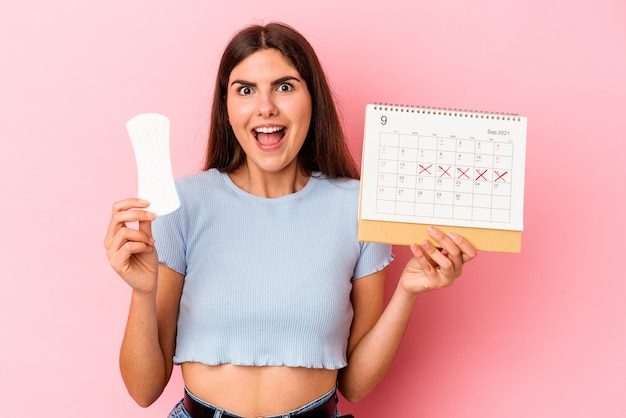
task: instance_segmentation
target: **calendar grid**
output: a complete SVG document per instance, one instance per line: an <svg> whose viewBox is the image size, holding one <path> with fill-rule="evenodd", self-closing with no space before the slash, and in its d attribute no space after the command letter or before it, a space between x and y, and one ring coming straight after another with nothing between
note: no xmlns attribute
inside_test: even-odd
<svg viewBox="0 0 626 418"><path fill-rule="evenodd" d="M513 176L513 143L467 138L431 136L383 131L379 133L378 176L376 200L376 212L380 214L400 215L485 222L497 224L511 222L511 195Z"/></svg>

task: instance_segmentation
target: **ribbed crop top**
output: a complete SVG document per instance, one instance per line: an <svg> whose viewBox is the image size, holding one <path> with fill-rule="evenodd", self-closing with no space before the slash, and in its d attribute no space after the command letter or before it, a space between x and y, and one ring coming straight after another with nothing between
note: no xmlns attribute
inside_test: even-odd
<svg viewBox="0 0 626 418"><path fill-rule="evenodd" d="M176 211L158 218L152 226L160 261L185 276L180 304L174 362L178 364L189 361L215 365L227 363L251 366L282 366L337 369L347 366L346 350L353 313L350 297L352 281L380 270L393 260L390 245L357 242L357 223L359 184L356 180L328 179L315 173L304 188L296 193L274 199L264 198L247 193L237 187L228 175L213 169L178 179L176 183L181 205Z"/></svg>

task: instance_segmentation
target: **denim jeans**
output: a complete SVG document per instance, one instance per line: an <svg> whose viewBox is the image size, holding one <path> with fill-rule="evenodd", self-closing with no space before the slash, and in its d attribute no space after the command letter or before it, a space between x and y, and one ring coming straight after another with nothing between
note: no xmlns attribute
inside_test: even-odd
<svg viewBox="0 0 626 418"><path fill-rule="evenodd" d="M322 404L335 395L336 389L332 389L331 391L317 399L302 407L284 414L276 415L269 417L264 418L282 418L297 417L297 414L311 410ZM185 409L182 400L175 405L175 406L168 416L168 418L192 418L190 414ZM213 418L222 418L222 413L226 412L237 417L238 415L226 410L221 409L196 397L185 389L190 397L200 403L213 408L216 410ZM340 414L338 410L336 410L332 418L337 418Z"/></svg>

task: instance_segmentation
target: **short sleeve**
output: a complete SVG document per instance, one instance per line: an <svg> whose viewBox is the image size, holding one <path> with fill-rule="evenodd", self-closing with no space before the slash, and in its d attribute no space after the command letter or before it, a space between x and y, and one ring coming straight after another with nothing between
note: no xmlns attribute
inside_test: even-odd
<svg viewBox="0 0 626 418"><path fill-rule="evenodd" d="M181 274L185 276L187 267L186 260L186 246L183 231L183 212L180 208L175 211L157 218L152 225L152 231L159 259L163 264Z"/></svg>
<svg viewBox="0 0 626 418"><path fill-rule="evenodd" d="M353 280L355 280L372 274L381 270L390 264L394 258L392 251L392 246L388 244L382 244L367 242L361 242L359 244L361 248L361 253L354 270Z"/></svg>

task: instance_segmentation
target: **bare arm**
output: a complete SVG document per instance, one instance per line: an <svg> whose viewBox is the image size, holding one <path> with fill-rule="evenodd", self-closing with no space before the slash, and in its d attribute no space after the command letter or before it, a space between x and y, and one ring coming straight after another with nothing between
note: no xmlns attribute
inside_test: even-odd
<svg viewBox="0 0 626 418"><path fill-rule="evenodd" d="M175 349L176 329L180 296L182 291L183 276L161 264L158 269L158 282L157 291L153 294L143 295L133 291L128 319L120 353L120 370L128 392L139 405L146 407L158 399L170 379L173 367L173 357Z"/></svg>
<svg viewBox="0 0 626 418"><path fill-rule="evenodd" d="M419 293L451 285L461 274L463 264L476 256L476 250L461 237L455 235L447 236L433 228L430 233L431 237L440 244L443 250L440 251L427 241L420 246L412 244L411 249L414 256L407 264L402 273L396 289L386 308L382 312L385 270L357 280L353 283L352 298L354 310L354 317L348 349L348 366L340 372L339 387L346 399L355 402L366 396L382 379L392 364L404 335L416 298Z"/></svg>
<svg viewBox="0 0 626 418"><path fill-rule="evenodd" d="M147 202L136 199L128 199L116 203L105 239L107 255L113 268L133 288L127 324L120 352L120 370L128 392L138 404L145 407L151 404L159 397L170 378L173 366L173 356L175 348L176 327L180 296L182 291L183 276L159 263L151 233L151 222L156 216L141 209L147 206ZM138 222L138 229L128 228L127 222Z"/></svg>

